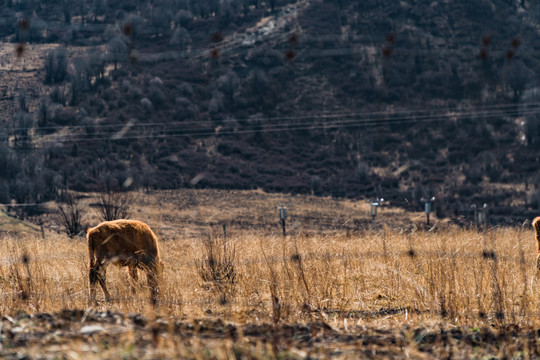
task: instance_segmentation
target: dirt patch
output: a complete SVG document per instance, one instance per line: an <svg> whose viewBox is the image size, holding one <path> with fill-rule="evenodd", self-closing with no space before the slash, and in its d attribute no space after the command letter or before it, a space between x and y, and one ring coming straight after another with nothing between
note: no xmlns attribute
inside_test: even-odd
<svg viewBox="0 0 540 360"><path fill-rule="evenodd" d="M200 319L151 319L139 314L128 314L106 311L82 310L65 310L58 313L40 313L32 315L21 313L17 317L4 316L0 325L0 357L8 359L33 358L56 358L60 357L105 358L121 356L125 358L165 358L169 356L188 358L227 358L231 356L246 358L267 358L271 357L294 358L402 358L406 357L417 358L434 357L456 358L514 356L539 357L538 331L520 329L517 325L508 325L497 330L491 327L481 328L454 327L448 324L439 324L426 327L411 327L404 325L394 328L381 328L357 325L346 329L336 329L323 322L310 322L303 324L237 324L214 318Z"/></svg>

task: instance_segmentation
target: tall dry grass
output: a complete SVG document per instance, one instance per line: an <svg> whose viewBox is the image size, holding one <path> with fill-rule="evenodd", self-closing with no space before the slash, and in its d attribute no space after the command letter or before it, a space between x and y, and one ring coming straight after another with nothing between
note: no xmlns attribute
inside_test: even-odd
<svg viewBox="0 0 540 360"><path fill-rule="evenodd" d="M484 232L450 228L436 232L401 232L388 229L374 234L368 232L351 236L346 234L281 236L259 235L256 230L233 234L226 242L215 241L213 251L214 258L228 260L227 277L235 279L226 285L226 302L222 286L209 286L213 278L201 276L201 264L207 267L215 264L208 264L208 243L180 237L160 242L161 253L166 264L159 308L154 309L150 306L144 280L140 280L140 288L135 295L131 293L126 272L114 266L109 267L107 280L113 301L99 304L96 308L131 313L155 314L183 319L214 316L242 323L253 322L284 323L322 320L339 327L348 324L405 322L422 323L440 319L462 325L487 324L497 326L519 323L523 327L538 327L540 323L540 286L537 282L534 261L536 253L532 228L494 229ZM87 246L85 239L71 240L65 236L49 233L45 238L4 236L0 237L0 314L7 314L19 312L56 312L68 308L88 308ZM220 244L228 244L229 252L220 255Z"/></svg>

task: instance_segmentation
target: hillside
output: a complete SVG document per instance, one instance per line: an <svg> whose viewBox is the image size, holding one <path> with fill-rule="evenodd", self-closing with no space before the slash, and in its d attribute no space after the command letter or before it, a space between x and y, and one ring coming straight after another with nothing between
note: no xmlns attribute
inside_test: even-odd
<svg viewBox="0 0 540 360"><path fill-rule="evenodd" d="M119 189L172 189L189 187L247 189L353 198L385 197L390 204L417 211L422 209L421 198L436 196L436 214L464 224L471 221L471 205L488 203L492 223L516 223L532 217L540 206L539 146L540 132L535 86L540 64L537 59L537 9L527 2L467 1L440 2L342 1L200 1L163 1L159 7L143 1L49 3L29 12L29 2L7 3L3 10L6 24L0 33L18 50L17 57L6 71L26 71L26 80L13 72L2 100L6 130L0 145L0 202L34 203L53 199L60 189L92 191L113 187Z"/></svg>
<svg viewBox="0 0 540 360"><path fill-rule="evenodd" d="M4 211L0 211L0 232L4 235L29 235L34 235L36 236L41 233L39 227L25 222L23 222L16 218L8 215Z"/></svg>

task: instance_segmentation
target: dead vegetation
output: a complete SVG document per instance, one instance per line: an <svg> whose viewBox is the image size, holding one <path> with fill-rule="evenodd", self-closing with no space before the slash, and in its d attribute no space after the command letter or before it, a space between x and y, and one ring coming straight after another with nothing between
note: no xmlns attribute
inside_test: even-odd
<svg viewBox="0 0 540 360"><path fill-rule="evenodd" d="M206 351L207 358L226 358L232 354L242 354L249 358L283 357L287 358L318 357L375 356L398 357L406 350L412 357L530 356L539 356L536 330L540 324L540 291L536 279L534 231L531 227L489 229L484 232L448 227L423 232L413 228L346 231L333 230L302 232L297 229L284 238L276 220L273 231L258 227L252 229L229 226L223 235L207 226L205 241L183 236L186 227L199 225L195 222L173 226L187 209L182 209L160 224L162 228L168 227L166 240L160 236L161 254L166 264L159 306L154 310L143 290L132 295L125 272L114 268L107 275L112 301L88 309L87 246L84 240L47 232L45 237L2 235L0 246L0 314L4 314L2 338L4 356L40 345L53 350L53 336L61 336L64 352L69 349L91 358L94 350L106 350L117 355L129 347L132 355L195 357L196 351ZM61 316L68 309L87 309L79 320L62 322ZM190 210L211 213L210 205L200 200ZM157 210L146 209L140 216L151 224ZM220 221L227 209L214 208L212 221ZM124 314L138 314L140 325L133 325ZM92 321L96 317L118 316L117 320ZM251 216L263 218L257 205ZM39 318L48 318L48 325L40 325ZM344 204L333 203L328 207L337 209ZM56 326L62 331L56 335L51 335ZM138 202L152 200L139 197Z"/></svg>
<svg viewBox="0 0 540 360"><path fill-rule="evenodd" d="M472 328L451 326L443 324L412 325L397 325L393 328L382 328L370 325L350 325L346 330L334 328L323 322L275 325L261 324L237 324L219 319L202 318L185 320L169 319L153 320L142 315L90 310L65 310L55 313L29 314L22 312L15 316L5 316L0 323L3 330L2 357L8 359L33 358L57 358L59 354L65 354L72 358L98 359L107 358L171 358L194 359L223 359L240 358L247 359L358 358L501 358L518 354L523 358L535 358L540 356L537 333L533 331L523 331L519 327L509 328L502 333L489 328Z"/></svg>
<svg viewBox="0 0 540 360"><path fill-rule="evenodd" d="M203 257L196 262L197 271L200 278L203 282L203 286L210 288L218 295L220 304L224 305L233 300L235 293L235 289L237 273L235 267L235 246L224 236L220 238L210 235L203 240Z"/></svg>
<svg viewBox="0 0 540 360"><path fill-rule="evenodd" d="M68 237L73 238L81 235L84 231L82 222L83 210L79 200L73 193L65 192L61 197L61 201L59 201L57 206L60 217L60 223Z"/></svg>
<svg viewBox="0 0 540 360"><path fill-rule="evenodd" d="M257 342L268 343L271 353L257 353L262 357L293 349L283 336L291 329L323 325L325 335L319 341L330 342L335 334L347 334L361 338L373 332L382 341L398 341L426 354L439 354L448 347L472 343L470 336L489 336L475 344L496 351L488 342L510 336L520 344L517 348L522 349L531 341L536 341L533 331L540 323L540 314L537 309L540 293L535 285L534 244L530 229L498 229L484 234L466 230L452 230L436 233L381 233L356 237L336 236L302 236L284 239L278 236L239 236L234 238L234 247L215 239L202 246L189 240L178 239L162 242L164 260L167 264L159 309L153 311L144 292L131 293L124 272L112 268L109 274L112 302L99 304L93 311L109 310L124 314L140 314L164 326L168 341L183 341L186 333L171 330L170 321L195 322L195 318L211 322L222 321L235 327L267 333L268 341L262 335L243 347L247 351L255 351ZM47 239L3 237L0 245L3 256L0 268L0 313L13 318L23 312L39 318L45 313L61 313L67 309L87 309L86 248L84 241L73 241L62 235L53 237ZM129 326L120 331L111 325L99 329L103 343L111 341L104 335L115 330L118 344L131 341L123 337L124 332L141 332L140 337L151 336L150 325L135 331ZM294 342L307 354L317 353L308 339L317 338L318 331L304 330L306 340ZM219 345L204 343L214 351L230 342L233 347L241 345L221 332ZM366 350L359 343L342 338L343 344L355 354ZM36 330L30 326L23 330L36 343L50 339L33 334ZM425 324L440 324L447 330L431 329L419 330ZM408 338L402 334L402 340L391 340L402 330L416 337ZM378 351L394 351L376 343L369 345ZM3 335L3 341L20 347L19 342ZM220 333L214 322L205 332ZM398 326L401 330L386 333L384 329ZM389 245L385 254L382 249L383 239ZM83 343L90 340L82 335ZM68 330L63 336L70 337Z"/></svg>

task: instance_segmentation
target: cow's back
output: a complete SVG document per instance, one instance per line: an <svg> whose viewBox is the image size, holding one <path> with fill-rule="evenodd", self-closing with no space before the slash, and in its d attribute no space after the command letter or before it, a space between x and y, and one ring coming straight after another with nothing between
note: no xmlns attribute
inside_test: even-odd
<svg viewBox="0 0 540 360"><path fill-rule="evenodd" d="M96 257L102 259L106 258L116 260L120 265L122 261L132 260L138 263L143 262L143 263L159 261L159 251L157 245L157 239L155 235L148 225L140 221L132 220L116 220L104 222L93 228L89 229L87 234L90 252L94 252Z"/></svg>

